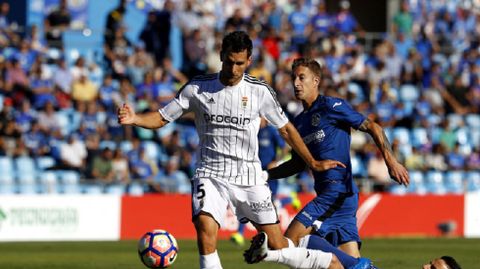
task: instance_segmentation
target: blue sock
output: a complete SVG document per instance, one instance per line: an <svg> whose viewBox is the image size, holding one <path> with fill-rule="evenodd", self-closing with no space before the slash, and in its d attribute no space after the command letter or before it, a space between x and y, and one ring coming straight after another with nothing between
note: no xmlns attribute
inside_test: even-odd
<svg viewBox="0 0 480 269"><path fill-rule="evenodd" d="M323 250L321 251L327 252L334 253L340 261L342 265L346 268L352 267L358 263L358 259L351 256L340 250L332 245L322 237L315 235L311 235L310 234L308 243L307 248L312 249Z"/></svg>
<svg viewBox="0 0 480 269"><path fill-rule="evenodd" d="M238 228L237 232L243 236L245 227L245 224L241 223L240 222Z"/></svg>

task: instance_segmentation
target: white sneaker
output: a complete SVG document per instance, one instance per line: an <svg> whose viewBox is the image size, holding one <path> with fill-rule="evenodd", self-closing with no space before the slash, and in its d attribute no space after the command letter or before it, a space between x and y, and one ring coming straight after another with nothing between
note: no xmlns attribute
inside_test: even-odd
<svg viewBox="0 0 480 269"><path fill-rule="evenodd" d="M256 236L255 235L251 241L251 245L249 249L244 252L244 258L245 260L248 264L257 263L263 260L267 256L268 250L268 237L266 233L264 232L259 232Z"/></svg>

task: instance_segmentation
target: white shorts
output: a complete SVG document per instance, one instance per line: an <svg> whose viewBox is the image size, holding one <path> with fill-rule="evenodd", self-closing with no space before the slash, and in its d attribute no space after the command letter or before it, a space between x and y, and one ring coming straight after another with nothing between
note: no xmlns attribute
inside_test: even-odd
<svg viewBox="0 0 480 269"><path fill-rule="evenodd" d="M194 177L192 182L193 186L192 197L192 218L203 212L209 213L221 227L223 226L227 211L229 205L239 221L245 223L249 221L258 224L273 224L278 223L278 216L272 200L272 194L267 184L263 185L245 186L231 184L225 181L208 178L204 178Z"/></svg>

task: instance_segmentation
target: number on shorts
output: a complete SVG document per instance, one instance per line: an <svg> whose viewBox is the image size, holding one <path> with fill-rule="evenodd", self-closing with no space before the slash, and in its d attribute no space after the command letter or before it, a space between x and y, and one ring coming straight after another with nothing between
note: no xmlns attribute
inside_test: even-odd
<svg viewBox="0 0 480 269"><path fill-rule="evenodd" d="M205 190L203 188L204 184L203 183L198 185L197 186L197 199L199 199L199 200L205 197L206 193L205 195Z"/></svg>

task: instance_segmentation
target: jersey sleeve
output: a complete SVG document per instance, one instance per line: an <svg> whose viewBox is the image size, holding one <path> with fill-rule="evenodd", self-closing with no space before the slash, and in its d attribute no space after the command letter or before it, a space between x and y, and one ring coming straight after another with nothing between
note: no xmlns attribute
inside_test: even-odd
<svg viewBox="0 0 480 269"><path fill-rule="evenodd" d="M193 97L194 86L190 84L187 84L181 88L174 99L173 99L164 107L160 109L159 108L159 112L167 121L171 122L177 119L189 110L191 101Z"/></svg>
<svg viewBox="0 0 480 269"><path fill-rule="evenodd" d="M328 101L327 104L330 116L335 120L339 122L345 123L349 125L355 129L358 129L363 122L365 121L366 117L352 108L350 104L344 100L339 98L333 98Z"/></svg>
<svg viewBox="0 0 480 269"><path fill-rule="evenodd" d="M260 115L263 117L272 125L277 129L278 129L286 125L289 121L281 106L277 99L275 91L271 87L265 86L269 90L265 94L260 109Z"/></svg>

